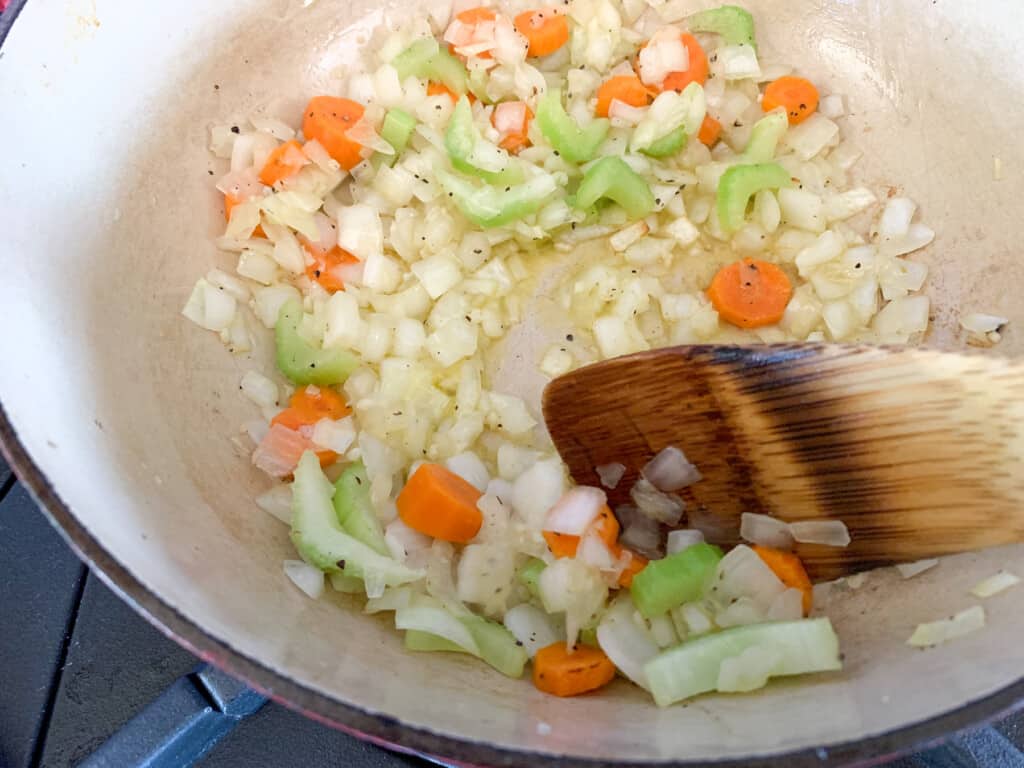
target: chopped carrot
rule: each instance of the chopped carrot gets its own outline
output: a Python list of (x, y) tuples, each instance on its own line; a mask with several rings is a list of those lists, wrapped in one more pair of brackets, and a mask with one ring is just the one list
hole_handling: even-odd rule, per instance
[(787, 587), (799, 589), (803, 596), (803, 612), (805, 616), (810, 615), (813, 599), (813, 586), (802, 562), (796, 554), (758, 545), (753, 545), (753, 549)]
[[(231, 212), (234, 208), (234, 207), (244, 201), (230, 194), (225, 194), (224, 202), (225, 216), (225, 220), (230, 220)], [(252, 237), (257, 238), (267, 238), (262, 226), (258, 225), (252, 233)]]
[(723, 320), (743, 328), (754, 328), (776, 323), (781, 319), (792, 294), (792, 285), (785, 273), (777, 266), (768, 262), (746, 258), (723, 267), (715, 276), (707, 292), (709, 298)]
[[(429, 80), (426, 92), (427, 96), (442, 95), (447, 95), (454, 103), (458, 101), (458, 95), (446, 86), (444, 84)], [(467, 91), (466, 95), (471, 104), (476, 102), (476, 98), (472, 93)]]
[(690, 84), (695, 82), (703, 86), (708, 78), (709, 70), (709, 64), (705, 51), (693, 35), (686, 33), (681, 35), (681, 39), (688, 52), (689, 64), (687, 71), (669, 73), (662, 85), (662, 91), (673, 90), (681, 92)]
[[(340, 395), (331, 389), (308, 386), (296, 391), (290, 400), (288, 408), (281, 412), (271, 420), (271, 425), (280, 425), (297, 432), (301, 427), (314, 425), (323, 418), (338, 420), (350, 414), (351, 410)], [(316, 452), (322, 466), (327, 466), (335, 462), (339, 457), (337, 453), (329, 450), (320, 450)]]
[(800, 124), (816, 111), (819, 100), (819, 95), (815, 86), (808, 80), (793, 76), (783, 76), (769, 84), (765, 90), (762, 102), (762, 107), (765, 112), (769, 112), (779, 107), (785, 108), (790, 124)]
[(404, 523), (415, 530), (434, 538), (457, 543), (467, 543), (476, 535), (482, 525), (483, 517), (476, 503), (482, 495), (474, 486), (440, 464), (422, 464), (409, 479), (397, 498), (396, 503), (400, 516)]
[(260, 181), (267, 186), (272, 186), (278, 182), (291, 177), (298, 173), (309, 161), (303, 152), (301, 144), (297, 141), (293, 140), (285, 143), (276, 148), (269, 156), (259, 175)]
[[(499, 146), (504, 149), (513, 154), (517, 154), (522, 150), (532, 145), (528, 135), (529, 124), (534, 118), (534, 113), (528, 106), (524, 104), (525, 109), (522, 124), (516, 130), (507, 132), (499, 142)], [(492, 124), (496, 126), (496, 118), (498, 110), (503, 106), (498, 104), (491, 116)]]
[(466, 25), (474, 25), (482, 22), (493, 21), (497, 18), (494, 9), (481, 6), (464, 10), (456, 15), (456, 19)]
[(318, 96), (311, 100), (304, 113), (303, 132), (306, 140), (317, 140), (331, 156), (346, 170), (350, 170), (362, 161), (363, 146), (348, 138), (347, 133), (363, 116), (365, 109), (362, 105), (349, 99), (326, 96)]
[(579, 645), (571, 653), (564, 642), (560, 641), (537, 651), (533, 663), (533, 681), (538, 690), (561, 697), (574, 696), (601, 688), (613, 680), (617, 669), (604, 652), (597, 648)]
[(614, 76), (602, 84), (597, 91), (597, 101), (596, 114), (600, 117), (607, 117), (612, 100), (617, 100), (635, 107), (647, 106), (651, 99), (651, 93), (635, 74)]
[[(611, 552), (615, 554), (617, 550), (617, 541), (620, 531), (620, 526), (618, 520), (606, 505), (590, 525), (594, 529)], [(575, 556), (581, 537), (549, 531), (542, 531), (543, 535), (552, 553), (558, 558)]]
[(630, 550), (621, 549), (620, 552), (627, 551), (632, 555), (630, 562), (619, 576), (619, 587), (629, 588), (632, 584), (633, 578), (647, 566), (648, 560), (637, 553)]
[(709, 115), (705, 115), (698, 134), (698, 139), (704, 144), (709, 147), (713, 146), (719, 139), (723, 128), (719, 122)]
[(552, 54), (568, 42), (569, 38), (569, 29), (567, 20), (565, 15), (550, 9), (541, 9), (524, 12), (516, 16), (514, 23), (517, 31), (527, 39), (529, 45), (528, 56), (533, 57), (543, 57)]
[(312, 256), (312, 263), (307, 264), (306, 273), (309, 278), (316, 281), (326, 290), (333, 293), (345, 289), (345, 282), (338, 273), (337, 267), (349, 264), (354, 264), (360, 262), (357, 258), (338, 246), (327, 252), (307, 241), (303, 241), (304, 248)]

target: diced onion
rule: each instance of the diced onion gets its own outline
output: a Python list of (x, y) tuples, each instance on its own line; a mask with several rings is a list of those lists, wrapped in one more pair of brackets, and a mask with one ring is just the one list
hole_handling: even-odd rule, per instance
[(656, 489), (666, 492), (676, 491), (700, 481), (702, 476), (697, 467), (688, 461), (684, 453), (675, 446), (668, 446), (655, 455), (643, 468), (641, 473)]
[(321, 597), (325, 589), (324, 573), (318, 569), (300, 560), (285, 560), (283, 566), (285, 574), (292, 582), (297, 587), (309, 597), (315, 600)]
[(602, 490), (587, 486), (578, 486), (566, 493), (548, 512), (545, 518), (544, 530), (576, 536), (581, 536), (605, 506), (607, 498)]
[(641, 512), (651, 518), (667, 525), (677, 525), (682, 517), (685, 505), (682, 499), (673, 494), (668, 494), (658, 490), (645, 478), (641, 476), (630, 492), (631, 498)]
[(445, 464), (446, 468), (458, 475), (482, 492), (486, 491), (490, 480), (489, 471), (481, 459), (474, 452), (464, 452), (446, 460)]
[(980, 313), (971, 313), (960, 317), (960, 325), (966, 330), (972, 333), (981, 334), (986, 334), (995, 331), (999, 331), (1003, 326), (1009, 322), (1008, 318), (1002, 317), (995, 315)]
[(628, 548), (648, 558), (659, 558), (663, 550), (663, 537), (659, 523), (632, 506), (621, 506), (616, 509), (615, 513), (621, 524), (620, 542)]
[(315, 424), (311, 435), (312, 440), (318, 447), (332, 451), (340, 455), (344, 455), (355, 441), (356, 437), (356, 431), (354, 422), (351, 415), (340, 420), (322, 419)]
[(987, 578), (980, 582), (971, 589), (971, 594), (980, 598), (987, 598), (995, 595), (1020, 583), (1020, 578), (1008, 571), (1001, 571)]
[(262, 408), (272, 408), (279, 404), (279, 392), (276, 383), (267, 377), (255, 371), (247, 371), (243, 376), (240, 383), (241, 391), (254, 403)]
[(986, 620), (984, 609), (980, 606), (974, 606), (956, 614), (950, 618), (921, 624), (917, 626), (911, 637), (907, 640), (907, 644), (916, 647), (932, 647), (981, 629), (985, 626)]
[(925, 571), (930, 569), (938, 564), (938, 559), (925, 559), (913, 562), (897, 564), (896, 568), (904, 579), (909, 579)]
[(539, 608), (525, 602), (508, 610), (505, 615), (503, 622), (505, 626), (525, 649), (530, 658), (534, 657), (537, 651), (556, 643), (562, 636), (555, 620)]
[(789, 523), (790, 530), (796, 542), (818, 544), (836, 547), (847, 547), (851, 541), (849, 532), (846, 526), (842, 521), (834, 520), (813, 520)]
[(704, 535), (700, 530), (692, 529), (682, 529), (672, 531), (668, 534), (667, 541), (666, 551), (669, 556), (684, 551), (690, 547), (705, 541)]
[(741, 517), (740, 535), (743, 539), (752, 543), (777, 549), (788, 550), (793, 548), (794, 538), (787, 523), (766, 515), (750, 513), (743, 513)]
[(636, 619), (636, 608), (628, 595), (623, 595), (615, 601), (602, 618), (597, 628), (597, 636), (600, 647), (611, 660), (619, 671), (642, 688), (647, 689), (648, 685), (643, 669), (644, 665), (659, 653), (659, 647)]
[(626, 467), (620, 463), (610, 463), (597, 466), (595, 470), (599, 477), (602, 485), (609, 489), (615, 489), (625, 473)]
[(479, 656), (479, 648), (467, 627), (454, 616), (442, 607), (440, 603), (432, 599), (420, 598), (407, 607), (399, 608), (395, 613), (395, 627), (400, 630), (415, 630), (428, 633), (446, 639), (470, 653)]
[(256, 497), (255, 502), (262, 509), (284, 523), (290, 525), (292, 516), (292, 490), (289, 484), (281, 484)]

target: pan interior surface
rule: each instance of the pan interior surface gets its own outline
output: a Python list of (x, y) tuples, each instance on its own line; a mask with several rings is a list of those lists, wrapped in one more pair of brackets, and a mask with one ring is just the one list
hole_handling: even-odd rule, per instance
[[(601, 693), (570, 701), (555, 699), (459, 656), (407, 654), (387, 618), (367, 616), (337, 594), (313, 603), (286, 581), (280, 562), (294, 556), (287, 529), (252, 503), (267, 483), (250, 464), (239, 426), (255, 414), (237, 388), (242, 372), (268, 367), (266, 353), (234, 359), (213, 335), (199, 331), (178, 314), (196, 278), (214, 265), (230, 269), (233, 259), (212, 246), (223, 220), (207, 144), (210, 124), (258, 110), (297, 114), (312, 93), (339, 91), (339, 73), (380, 22), (410, 13), (405, 4), (298, 0), (184, 0), (171, 6), (122, 0), (32, 0), (5, 43), (0, 79), (6, 115), (0, 130), (8, 154), (0, 184), (5, 230), (0, 301), (9, 322), (0, 339), (0, 400), (22, 447), (93, 540), (86, 554), (106, 553), (124, 569), (109, 575), (126, 589), (128, 573), (156, 597), (140, 597), (143, 606), (201, 628), (184, 639), (268, 690), (285, 678), (308, 690), (299, 703), (328, 719), (356, 726), (347, 705), (424, 731), (508, 750), (619, 762), (701, 761), (753, 757), (856, 740), (927, 720), (1017, 682), (1024, 667), (1024, 615), (1013, 592), (986, 601), (986, 630), (924, 653), (904, 644), (917, 623), (949, 616), (976, 603), (968, 589), (1002, 568), (1024, 573), (1024, 547), (954, 557), (908, 582), (891, 570), (872, 574), (861, 589), (834, 589), (827, 607), (843, 643), (844, 673), (773, 685), (758, 695), (705, 697), (685, 707), (656, 709), (644, 693), (620, 680)], [(844, 133), (864, 150), (857, 179), (882, 195), (904, 193), (916, 200), (939, 236), (918, 258), (929, 265), (934, 327), (926, 342), (948, 349), (963, 348), (960, 312), (985, 312), (1011, 318), (1003, 340), (990, 354), (1020, 354), (1024, 282), (1018, 202), (1024, 198), (1024, 152), (1017, 133), (1024, 122), (1024, 48), (1017, 44), (1015, 0), (971, 5), (888, 0), (750, 0), (763, 47), (848, 100)], [(528, 393), (538, 387), (530, 366), (513, 385)]]

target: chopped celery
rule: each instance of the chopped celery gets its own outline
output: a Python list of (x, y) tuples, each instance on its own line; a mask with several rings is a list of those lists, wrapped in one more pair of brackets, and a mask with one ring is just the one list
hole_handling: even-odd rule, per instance
[(391, 63), (402, 81), (411, 76), (441, 83), (459, 96), (467, 91), (467, 75), (465, 66), (445, 48), (439, 45), (435, 38), (423, 38), (413, 43), (394, 59)]
[(491, 666), (504, 675), (515, 678), (521, 677), (529, 657), (525, 649), (509, 630), (502, 625), (478, 616), (471, 614), (460, 618), (462, 622), (470, 631), (480, 650), (480, 657)]
[(467, 653), (465, 649), (446, 639), (427, 632), (416, 630), (408, 630), (405, 634), (405, 648), (411, 651), (432, 652), (446, 652)]
[(360, 460), (349, 466), (336, 482), (333, 503), (339, 523), (348, 534), (385, 556), (390, 552), (386, 544), (381, 524), (375, 513), (370, 497), (370, 484), (364, 465)]
[(644, 569), (634, 576), (630, 590), (634, 602), (641, 613), (648, 618), (658, 616), (682, 604), (699, 598), (722, 556), (721, 550), (716, 546), (705, 543), (700, 543), (665, 558), (651, 561)]
[(785, 110), (780, 108), (773, 110), (756, 122), (752, 129), (751, 136), (742, 155), (745, 162), (756, 164), (773, 161), (778, 143), (786, 132), (789, 126), (788, 117)]
[[(666, 706), (702, 693), (721, 689), (738, 690), (735, 686), (720, 680), (724, 662), (734, 660), (740, 664), (757, 654), (758, 669), (752, 672), (766, 681), (769, 677), (792, 675), (841, 669), (838, 639), (828, 618), (819, 618), (751, 625), (733, 628), (685, 642), (660, 654), (644, 666), (644, 672), (655, 700), (659, 706)], [(729, 683), (733, 683), (739, 674), (732, 668)], [(762, 661), (767, 658), (770, 662), (765, 669)], [(761, 652), (748, 653), (753, 648)]]
[(745, 218), (748, 202), (753, 195), (764, 189), (776, 189), (790, 186), (792, 182), (790, 175), (783, 167), (775, 163), (764, 163), (760, 164), (734, 166), (727, 169), (720, 179), (717, 194), (717, 212), (721, 226), (727, 232), (734, 232), (742, 227)]
[(291, 538), (298, 552), (307, 562), (324, 571), (362, 578), (370, 576), (381, 581), (387, 586), (397, 586), (423, 578), (424, 572), (410, 569), (389, 557), (383, 556), (342, 530), (332, 503), (333, 487), (322, 472), (318, 457), (311, 451), (305, 451), (294, 473)]
[(575, 206), (580, 209), (587, 209), (603, 198), (611, 200), (621, 206), (632, 219), (640, 219), (651, 213), (655, 206), (655, 200), (646, 181), (634, 171), (620, 157), (604, 157), (593, 164), (586, 172), (577, 190)]
[(445, 146), (453, 166), (461, 172), (478, 176), (492, 183), (506, 186), (522, 182), (523, 178), (522, 171), (518, 164), (511, 163), (508, 153), (483, 138), (473, 121), (472, 109), (467, 96), (461, 96), (457, 102), (445, 135)]
[(361, 594), (365, 592), (365, 587), (362, 579), (339, 572), (329, 574), (329, 581), (332, 588), (336, 591), (347, 594)]
[(379, 153), (375, 156), (385, 163), (390, 166), (394, 164), (398, 157), (406, 149), (415, 129), (416, 121), (414, 117), (407, 112), (399, 108), (392, 108), (386, 112), (381, 129), (381, 137), (393, 147), (394, 155), (386, 155)]
[(746, 44), (757, 49), (753, 16), (746, 10), (740, 7), (732, 5), (724, 5), (717, 8), (710, 9), (694, 14), (687, 19), (687, 25), (692, 32), (701, 32), (717, 34), (721, 36), (727, 44), (733, 45)]
[(316, 348), (300, 335), (299, 330), (303, 315), (302, 303), (296, 298), (284, 303), (280, 310), (276, 327), (276, 359), (279, 370), (295, 384), (326, 386), (344, 383), (359, 362), (354, 354), (342, 349), (324, 349)]
[(537, 558), (531, 558), (521, 569), (518, 575), (519, 580), (535, 598), (539, 596), (538, 584), (538, 580), (542, 571), (546, 568), (546, 562)]
[(483, 228), (491, 228), (505, 225), (536, 212), (558, 188), (553, 177), (547, 174), (538, 175), (521, 184), (500, 189), (493, 186), (478, 186), (438, 167), (436, 174), (443, 187), (467, 219)]
[(586, 646), (597, 648), (600, 648), (597, 637), (597, 632), (596, 628), (586, 628), (580, 630), (578, 642)]
[(643, 154), (653, 157), (659, 158), (674, 155), (683, 149), (687, 142), (687, 134), (685, 128), (680, 126), (668, 134), (655, 141), (647, 147), (640, 150)]
[(537, 109), (537, 121), (543, 135), (556, 151), (568, 162), (583, 163), (593, 159), (608, 133), (610, 122), (606, 119), (596, 119), (582, 130), (577, 123), (565, 110), (561, 102), (561, 93), (559, 89), (549, 89), (539, 102)]

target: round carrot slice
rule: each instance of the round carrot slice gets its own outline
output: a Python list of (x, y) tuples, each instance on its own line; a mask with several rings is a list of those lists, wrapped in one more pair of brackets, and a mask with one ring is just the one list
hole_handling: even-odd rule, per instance
[(686, 33), (681, 35), (681, 39), (688, 52), (689, 64), (687, 71), (669, 73), (662, 85), (662, 91), (673, 90), (681, 92), (691, 83), (695, 82), (703, 86), (707, 80), (709, 73), (709, 64), (705, 51), (693, 35)]
[(549, 55), (561, 48), (569, 39), (569, 29), (567, 20), (564, 14), (558, 13), (550, 9), (543, 9), (523, 12), (517, 16), (514, 21), (517, 31), (525, 37), (529, 43), (528, 56), (533, 57), (541, 57)]
[(808, 80), (793, 76), (784, 76), (774, 81), (767, 86), (762, 101), (762, 108), (766, 113), (782, 106), (786, 111), (790, 124), (800, 124), (816, 111), (819, 100), (819, 95), (815, 86)]
[(748, 258), (723, 267), (715, 276), (707, 292), (709, 298), (722, 319), (741, 328), (753, 328), (774, 324), (780, 320), (792, 295), (792, 288), (789, 278), (778, 266), (764, 261), (756, 261)]
[(643, 107), (649, 105), (651, 98), (650, 92), (637, 75), (617, 75), (602, 83), (597, 92), (597, 99), (596, 114), (600, 117), (607, 117), (612, 100), (617, 100), (635, 107)]
[(350, 170), (362, 161), (362, 145), (349, 139), (346, 134), (362, 117), (365, 111), (363, 105), (349, 99), (325, 96), (319, 96), (311, 100), (304, 113), (303, 130), (306, 140), (317, 140), (335, 160), (346, 170)]
[(602, 650), (578, 644), (571, 652), (564, 642), (558, 642), (537, 651), (533, 664), (533, 681), (536, 687), (543, 692), (562, 697), (574, 696), (600, 688), (614, 680), (616, 672), (615, 666)]

